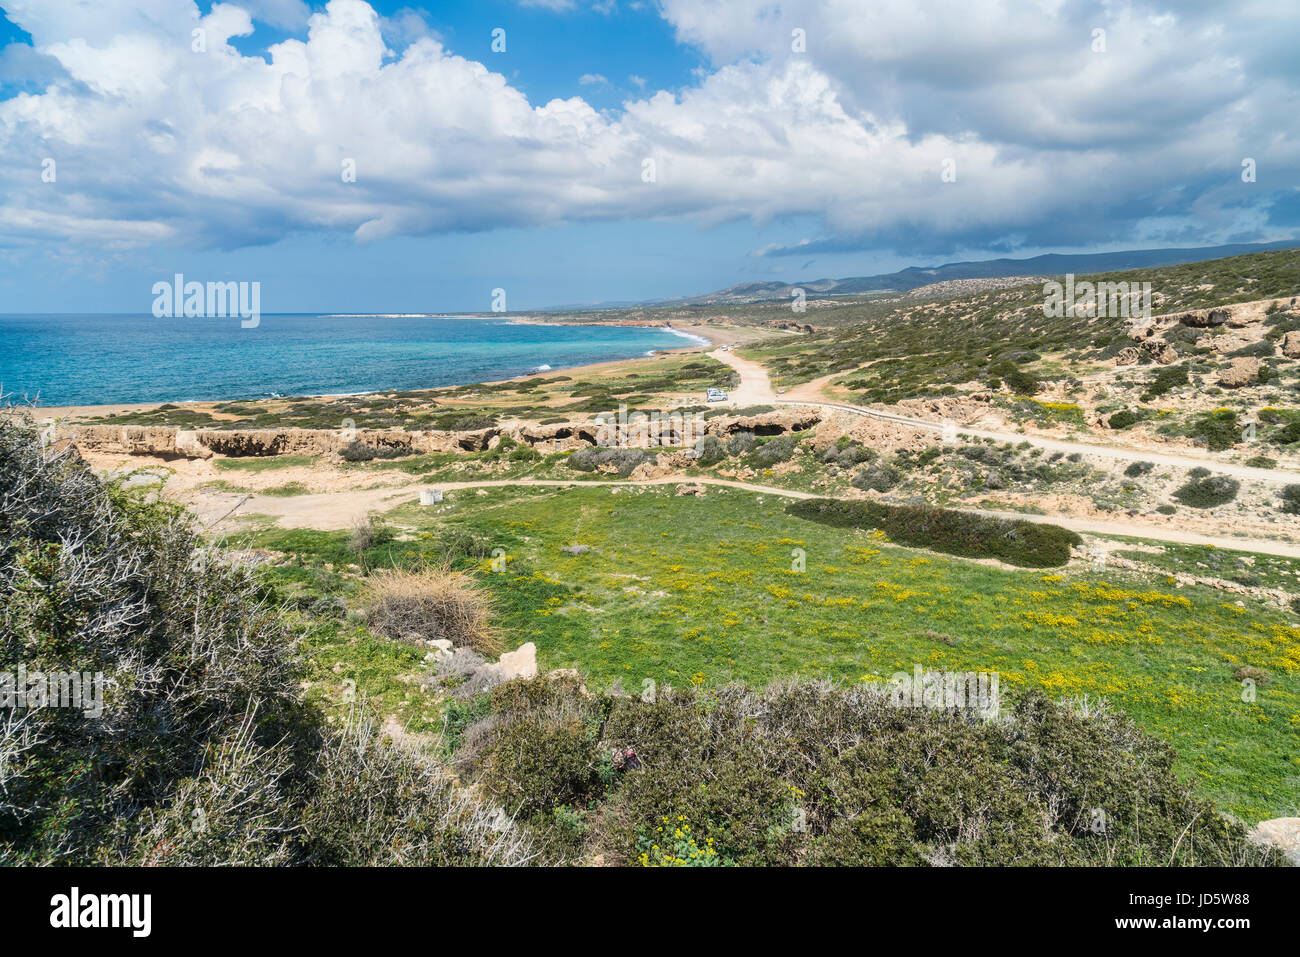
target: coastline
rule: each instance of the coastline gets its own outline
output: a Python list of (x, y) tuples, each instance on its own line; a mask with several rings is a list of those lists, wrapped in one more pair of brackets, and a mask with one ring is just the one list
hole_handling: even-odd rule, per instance
[[(502, 379), (462, 383), (403, 392), (427, 392), (432, 395), (445, 390), (523, 381), (579, 369), (599, 374), (608, 374), (628, 364), (649, 361), (657, 357), (699, 351), (710, 351), (720, 346), (746, 341), (751, 337), (738, 333), (734, 327), (693, 324), (677, 327), (661, 324), (627, 323), (633, 325), (660, 329), (688, 339), (698, 340), (679, 347), (651, 350), (648, 355), (568, 366), (560, 366)], [(259, 399), (233, 398), (164, 402), (91, 404), (56, 406), (36, 405), (33, 410), (39, 422), (61, 421), (71, 418), (90, 418), (147, 412), (165, 405), (181, 409), (198, 409), (232, 401), (270, 401), (332, 399), (385, 394), (393, 389), (382, 389), (362, 392), (283, 396)], [(522, 324), (585, 326), (591, 323), (535, 322), (525, 317), (512, 321)]]

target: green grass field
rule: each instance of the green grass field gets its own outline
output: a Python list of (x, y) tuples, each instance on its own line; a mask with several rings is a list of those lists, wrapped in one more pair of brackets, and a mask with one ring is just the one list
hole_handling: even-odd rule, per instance
[[(882, 680), (913, 667), (999, 672), (1004, 693), (1037, 686), (1056, 696), (1102, 695), (1177, 747), (1181, 772), (1231, 811), (1249, 820), (1296, 814), (1300, 788), (1300, 632), (1282, 612), (1251, 602), (1240, 608), (1220, 592), (1112, 573), (1020, 571), (890, 546), (878, 533), (821, 526), (785, 514), (785, 499), (717, 488), (700, 498), (675, 497), (670, 486), (614, 489), (499, 489), (450, 493), (443, 513), (405, 506), (384, 517), (405, 534), (361, 557), (370, 566), (436, 557), (439, 537), (457, 529), (506, 550), (505, 570), (493, 573), (489, 559), (469, 561), (494, 595), (501, 637), (509, 647), (535, 640), (543, 668), (578, 667), (598, 689), (619, 680), (632, 693), (645, 682), (712, 684), (740, 680), (760, 685), (791, 674), (853, 682)], [(313, 650), (322, 687), (351, 677), (358, 689), (419, 727), (437, 727), (440, 718), (413, 686), (423, 666), (419, 650), (373, 638), (354, 621), (321, 638)], [(253, 542), (297, 556), (296, 564), (276, 570), (282, 581), (310, 593), (357, 588), (342, 566), (349, 560), (345, 533), (269, 530), (258, 533)], [(1263, 670), (1254, 702), (1245, 701), (1236, 670), (1244, 665)], [(582, 555), (560, 550), (574, 544), (588, 546)], [(797, 571), (798, 549), (807, 569)]]

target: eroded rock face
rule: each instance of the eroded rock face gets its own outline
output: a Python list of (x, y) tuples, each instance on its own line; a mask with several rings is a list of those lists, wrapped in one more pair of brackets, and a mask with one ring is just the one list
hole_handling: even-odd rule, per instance
[(1284, 355), (1289, 358), (1300, 358), (1300, 331), (1293, 331), (1285, 334), (1281, 341), (1281, 349)]
[(1239, 357), (1231, 360), (1230, 366), (1220, 374), (1219, 383), (1226, 388), (1239, 388), (1257, 382), (1260, 369), (1260, 361), (1252, 357)]
[[(69, 441), (82, 452), (197, 458), (210, 458), (214, 453), (232, 457), (255, 457), (294, 454), (320, 456), (335, 454), (354, 441), (376, 448), (399, 448), (411, 453), (452, 452), (477, 452), (493, 447), (507, 434), (516, 441), (546, 451), (569, 451), (596, 445), (602, 428), (594, 422), (572, 422), (546, 425), (523, 424), (508, 430), (496, 427), (467, 431), (432, 431), (292, 429), (234, 430), (207, 429), (192, 431), (163, 426), (84, 425), (57, 429), (54, 437)], [(719, 417), (706, 423), (704, 434), (728, 435), (737, 431), (751, 431), (764, 437), (809, 429), (821, 422), (821, 414), (815, 410), (783, 409), (755, 416)], [(684, 436), (671, 428), (663, 429), (662, 440), (667, 446), (680, 449)], [(646, 477), (657, 477), (668, 472), (653, 464)], [(679, 457), (663, 464), (682, 468), (690, 463)], [(638, 444), (648, 447), (648, 439)]]
[(1115, 362), (1116, 366), (1125, 366), (1134, 365), (1138, 363), (1140, 359), (1140, 354), (1137, 348), (1131, 347), (1126, 347), (1118, 352), (1115, 357)]
[(585, 422), (568, 422), (543, 425), (526, 424), (515, 429), (510, 435), (514, 440), (547, 451), (566, 451), (597, 444), (599, 427), (593, 423)]
[(187, 454), (177, 447), (178, 429), (170, 427), (129, 425), (83, 425), (56, 430), (54, 438), (69, 441), (82, 453), (91, 452), (116, 454), (149, 455), (160, 457), (171, 457)]
[(745, 416), (732, 419), (719, 418), (709, 421), (704, 433), (725, 436), (741, 431), (748, 431), (760, 436), (772, 436), (792, 432), (799, 432), (815, 427), (822, 419), (821, 412), (811, 409), (791, 409), (774, 411), (753, 416)]

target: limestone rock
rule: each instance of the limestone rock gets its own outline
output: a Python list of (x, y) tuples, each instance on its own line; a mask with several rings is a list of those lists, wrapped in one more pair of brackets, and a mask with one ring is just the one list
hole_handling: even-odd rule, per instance
[(1115, 365), (1122, 366), (1134, 365), (1138, 363), (1140, 357), (1140, 353), (1136, 348), (1130, 347), (1126, 347), (1118, 352), (1115, 357)]
[(1251, 357), (1239, 357), (1232, 360), (1228, 369), (1221, 372), (1218, 383), (1227, 388), (1239, 388), (1253, 383), (1257, 381), (1260, 369), (1260, 363), (1258, 359)]
[(506, 652), (501, 656), (499, 664), (504, 680), (527, 679), (535, 677), (538, 673), (535, 643), (527, 642), (514, 652)]
[(1277, 818), (1260, 822), (1249, 832), (1248, 839), (1260, 845), (1277, 847), (1295, 865), (1300, 866), (1300, 817)]
[(705, 494), (705, 489), (703, 485), (696, 483), (684, 483), (676, 485), (675, 494), (678, 496), (698, 496)]
[(1285, 334), (1281, 342), (1281, 348), (1284, 355), (1289, 358), (1300, 358), (1300, 331), (1293, 331)]

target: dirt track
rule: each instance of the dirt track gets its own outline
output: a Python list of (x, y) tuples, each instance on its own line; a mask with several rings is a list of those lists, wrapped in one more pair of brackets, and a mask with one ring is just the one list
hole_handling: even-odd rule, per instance
[[(497, 487), (629, 487), (686, 484), (718, 486), (795, 499), (817, 498), (811, 493), (712, 477), (666, 477), (644, 481), (617, 480), (599, 481), (539, 480), (525, 479), (413, 484), (405, 487), (287, 497), (252, 496), (231, 515), (232, 520), (245, 515), (264, 515), (278, 519), (281, 526), (334, 530), (347, 528), (373, 510), (389, 509), (415, 501), (421, 489), (438, 488), (448, 491)], [(975, 514), (1058, 525), (1082, 533), (1136, 537), (1183, 544), (1210, 545), (1221, 548), (1300, 558), (1300, 545), (1257, 539), (1205, 535), (1174, 528), (1152, 526), (1130, 521), (1082, 519), (972, 509)], [(222, 501), (212, 501), (199, 511), (200, 518), (208, 523), (222, 517), (239, 498), (232, 496)]]
[[(1146, 461), (1177, 468), (1209, 467), (1220, 473), (1247, 480), (1277, 484), (1300, 483), (1300, 473), (1279, 469), (1261, 469), (1224, 462), (1210, 455), (1171, 454), (1119, 446), (1106, 446), (1016, 433), (957, 426), (958, 434), (1017, 444), (1024, 442), (1046, 450), (1080, 454), (1123, 461)], [(731, 392), (730, 397), (735, 404), (789, 404), (841, 410), (931, 432), (942, 432), (943, 424), (850, 404), (827, 401), (818, 396), (816, 386), (827, 378), (799, 387), (787, 396), (778, 397), (772, 387), (766, 369), (759, 363), (720, 350), (709, 354), (734, 368), (741, 376), (741, 386)]]

